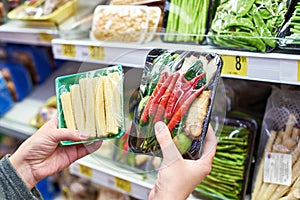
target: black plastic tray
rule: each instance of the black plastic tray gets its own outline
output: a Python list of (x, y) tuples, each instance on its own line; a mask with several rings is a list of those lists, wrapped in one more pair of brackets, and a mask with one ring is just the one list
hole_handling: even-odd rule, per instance
[[(203, 123), (202, 133), (198, 139), (192, 141), (192, 144), (188, 153), (184, 154), (183, 157), (189, 159), (198, 159), (201, 155), (203, 145), (209, 123), (216, 91), (217, 86), (220, 78), (221, 71), (223, 64), (223, 62), (220, 56), (216, 54), (204, 52), (182, 51), (173, 51), (162, 49), (154, 49), (150, 51), (147, 57), (144, 69), (144, 72), (142, 80), (146, 76), (147, 70), (151, 69), (153, 60), (163, 53), (166, 52), (181, 53), (185, 52), (189, 55), (201, 55), (206, 57), (209, 62), (215, 62), (216, 70), (214, 76), (208, 84), (206, 89), (212, 91), (210, 97), (210, 101), (208, 107), (208, 111)], [(160, 147), (157, 148), (160, 150), (153, 152), (147, 152), (140, 148), (141, 142), (142, 144), (143, 139), (138, 136), (139, 135), (138, 131), (139, 119), (137, 111), (138, 107), (137, 106), (142, 98), (142, 92), (139, 92), (136, 105), (134, 109), (134, 115), (131, 127), (129, 138), (129, 146), (132, 151), (136, 153), (148, 154), (149, 155), (162, 156), (161, 154)], [(142, 82), (140, 88), (143, 86)]]
[[(256, 120), (249, 118), (238, 116), (229, 116), (228, 118), (222, 119), (212, 119), (211, 121), (214, 123), (218, 123), (222, 128), (222, 124), (237, 127), (245, 127), (251, 131), (249, 138), (248, 136), (247, 156), (245, 160), (245, 165), (244, 163), (245, 169), (243, 175), (242, 187), (241, 192), (239, 195), (239, 200), (244, 200), (245, 198), (249, 182), (249, 177), (253, 155), (256, 137), (258, 130), (258, 125), (256, 121)], [(225, 199), (223, 198), (208, 192), (207, 191), (201, 192), (194, 190), (193, 195), (197, 197), (203, 198), (205, 197), (211, 199)]]

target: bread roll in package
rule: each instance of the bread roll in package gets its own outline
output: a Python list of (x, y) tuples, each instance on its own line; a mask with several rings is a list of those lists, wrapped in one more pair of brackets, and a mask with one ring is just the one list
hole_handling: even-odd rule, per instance
[(125, 132), (125, 128), (123, 108), (123, 72), (121, 66), (113, 66), (105, 68), (58, 77), (55, 82), (56, 86), (58, 121), (58, 128), (66, 128), (85, 132), (89, 135), (89, 139), (77, 142), (69, 141), (61, 141), (62, 146), (95, 141), (112, 138), (120, 138)]

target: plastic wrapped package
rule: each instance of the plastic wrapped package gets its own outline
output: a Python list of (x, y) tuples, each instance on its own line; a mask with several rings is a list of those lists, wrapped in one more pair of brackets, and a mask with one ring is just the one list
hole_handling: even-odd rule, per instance
[(19, 63), (5, 62), (0, 62), (0, 70), (2, 74), (6, 81), (6, 84), (14, 101), (20, 101), (29, 94), (33, 86), (32, 83), (29, 73), (23, 65)]
[(268, 101), (263, 121), (262, 129), (260, 138), (258, 160), (257, 164), (256, 164), (255, 177), (253, 184), (251, 199), (267, 200), (287, 199), (299, 199), (300, 177), (300, 130), (299, 126), (300, 122), (299, 112), (300, 112), (299, 91), (273, 88), (274, 89)]
[(207, 34), (214, 11), (213, 6), (215, 5), (212, 0), (187, 1), (182, 0), (178, 1), (172, 0), (166, 0), (164, 8), (164, 15), (162, 31), (162, 39), (164, 42), (181, 43), (200, 44), (204, 43), (206, 37), (204, 36)]
[(227, 1), (222, 1), (218, 7), (209, 32), (210, 43), (223, 48), (241, 50), (265, 52), (269, 52), (275, 49), (277, 45), (277, 38), (279, 31), (285, 20), (285, 16), (288, 10), (291, 1), (285, 0), (277, 2), (269, 1), (261, 1), (253, 0), (249, 1), (239, 0), (231, 0)]
[(187, 158), (194, 159), (200, 156), (202, 147), (208, 126), (211, 111), (217, 85), (219, 80), (222, 64), (222, 60), (218, 55), (198, 52), (180, 51), (172, 51), (160, 49), (154, 49), (148, 54), (139, 91), (138, 100), (138, 104), (135, 108), (129, 139), (129, 147), (136, 153), (141, 153), (159, 156), (161, 153), (159, 145), (154, 134), (154, 124), (158, 121), (165, 121), (172, 135), (174, 141), (182, 155)]
[(78, 0), (38, 0), (36, 1), (26, 1), (8, 13), (7, 17), (10, 19), (19, 20), (32, 21), (47, 22), (56, 23), (60, 23), (67, 19), (69, 17), (75, 12), (77, 8)]
[(299, 27), (300, 23), (300, 15), (299, 17), (300, 9), (300, 1), (298, 0), (294, 0), (296, 1), (292, 1), (292, 5), (291, 5), (286, 17), (286, 22), (280, 31), (279, 36), (278, 42), (279, 46), (280, 49), (291, 50), (300, 50), (300, 31)]
[(56, 117), (57, 113), (57, 108), (56, 110), (57, 105), (56, 104), (56, 96), (51, 96), (53, 97), (48, 98), (44, 104), (45, 105), (41, 106), (37, 114), (34, 116), (29, 120), (29, 124), (37, 128), (39, 128), (45, 124), (46, 122), (55, 117)]
[(149, 8), (146, 6), (113, 6), (101, 5), (96, 7), (92, 24), (92, 29), (90, 33), (90, 38), (94, 40), (106, 41), (128, 42), (135, 42), (139, 43), (144, 41), (145, 35), (148, 29), (148, 12)]
[(7, 111), (11, 109), (14, 103), (13, 99), (9, 90), (7, 86), (7, 83), (0, 69), (0, 116), (4, 115)]
[(198, 196), (202, 199), (204, 197), (211, 199), (238, 199), (242, 200), (245, 199), (248, 183), (253, 151), (257, 129), (258, 129), (256, 121), (252, 119), (243, 117), (230, 117), (223, 120), (217, 119), (211, 121), (212, 125), (215, 129), (216, 134), (218, 141), (217, 151), (213, 161), (211, 173), (194, 189), (193, 195)]
[(49, 53), (47, 49), (43, 47), (37, 47), (25, 45), (18, 45), (10, 44), (6, 46), (7, 52), (9, 56), (9, 59), (15, 62), (18, 62), (24, 65), (27, 69), (30, 75), (33, 82), (34, 83), (41, 83), (52, 73), (53, 67), (53, 63), (51, 63), (51, 59), (49, 57)]
[(88, 142), (111, 138), (117, 138), (122, 137), (125, 131), (123, 107), (123, 71), (121, 66), (113, 66), (105, 68), (69, 75), (56, 78), (55, 84), (56, 88), (57, 103), (58, 121), (58, 128), (67, 128), (89, 133), (90, 139), (78, 142), (66, 141), (61, 141), (61, 145), (70, 145), (78, 143)]

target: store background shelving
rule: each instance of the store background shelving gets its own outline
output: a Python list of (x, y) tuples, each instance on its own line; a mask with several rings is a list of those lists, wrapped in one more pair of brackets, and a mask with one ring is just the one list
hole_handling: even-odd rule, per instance
[[(132, 68), (137, 68), (141, 71), (143, 68), (146, 56), (151, 49), (158, 48), (182, 50), (189, 50), (209, 52), (213, 52), (222, 55), (224, 59), (224, 65), (222, 75), (225, 78), (250, 80), (282, 84), (300, 85), (300, 57), (297, 52), (289, 53), (280, 51), (276, 51), (271, 53), (261, 53), (220, 49), (207, 45), (194, 45), (165, 43), (160, 40), (159, 35), (152, 42), (137, 44), (129, 44), (93, 41), (87, 38), (73, 39), (67, 39), (61, 38), (61, 33), (79, 18), (91, 12), (95, 6), (102, 2), (88, 1), (80, 1), (79, 11), (76, 15), (65, 22), (59, 27), (54, 26), (36, 27), (37, 23), (29, 25), (24, 22), (16, 21), (9, 21), (0, 27), (0, 42), (17, 43), (22, 44), (51, 46), (53, 52), (54, 58), (67, 61), (63, 66), (52, 74), (47, 81), (40, 85), (36, 86), (30, 95), (22, 101), (15, 103), (14, 107), (0, 119), (0, 132), (24, 139), (33, 134), (37, 129), (28, 124), (30, 118), (36, 114), (47, 98), (55, 94), (54, 87), (54, 81), (55, 77), (67, 73), (76, 73), (82, 65), (97, 64), (104, 65), (119, 64)], [(105, 166), (98, 166), (93, 156), (88, 156), (70, 165), (70, 173), (89, 179), (94, 182), (129, 194), (134, 197), (144, 199), (152, 187), (154, 183), (152, 179), (148, 179), (144, 180), (140, 175), (133, 174), (126, 176), (126, 169), (120, 168), (112, 162)], [(236, 56), (242, 58), (242, 64), (239, 70), (234, 67)], [(191, 196), (190, 199), (195, 198)]]

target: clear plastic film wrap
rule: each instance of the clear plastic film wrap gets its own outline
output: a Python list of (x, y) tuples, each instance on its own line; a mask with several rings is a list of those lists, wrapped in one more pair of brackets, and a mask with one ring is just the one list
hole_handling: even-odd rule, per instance
[(300, 120), (299, 116), (300, 106), (300, 95), (299, 91), (274, 88), (272, 93), (267, 103), (265, 115), (264, 116), (260, 140), (258, 156), (258, 160), (255, 171), (255, 178), (253, 184), (251, 199), (268, 200), (276, 200), (280, 199), (284, 200), (295, 199), (300, 199), (300, 185), (300, 144), (299, 140), (300, 134), (299, 124)]
[(164, 121), (167, 125), (172, 135), (174, 141), (183, 156), (190, 159), (195, 159), (200, 157), (203, 144), (208, 126), (217, 86), (219, 81), (222, 64), (222, 60), (218, 55), (207, 53), (188, 51), (175, 51), (160, 49), (155, 49), (148, 53), (139, 90), (138, 99), (138, 104), (134, 110), (134, 116), (129, 137), (129, 146), (134, 152), (160, 156), (161, 154), (160, 147), (154, 135), (154, 124), (159, 121)]
[[(117, 138), (122, 137), (125, 131), (123, 104), (123, 72), (121, 66), (114, 66), (106, 68), (59, 77), (56, 80), (57, 111), (58, 113), (58, 128), (67, 128), (80, 131), (81, 132), (87, 132), (91, 138), (87, 140), (78, 143), (95, 141), (100, 139)], [(66, 141), (62, 141), (61, 144), (66, 145), (76, 144), (78, 142)]]
[(158, 7), (154, 7), (139, 5), (132, 6), (130, 5), (100, 5), (95, 8), (92, 24), (92, 29), (90, 33), (90, 38), (93, 40), (113, 42), (123, 42), (136, 43), (147, 42), (152, 40), (155, 34), (159, 24), (161, 16), (161, 9)]

